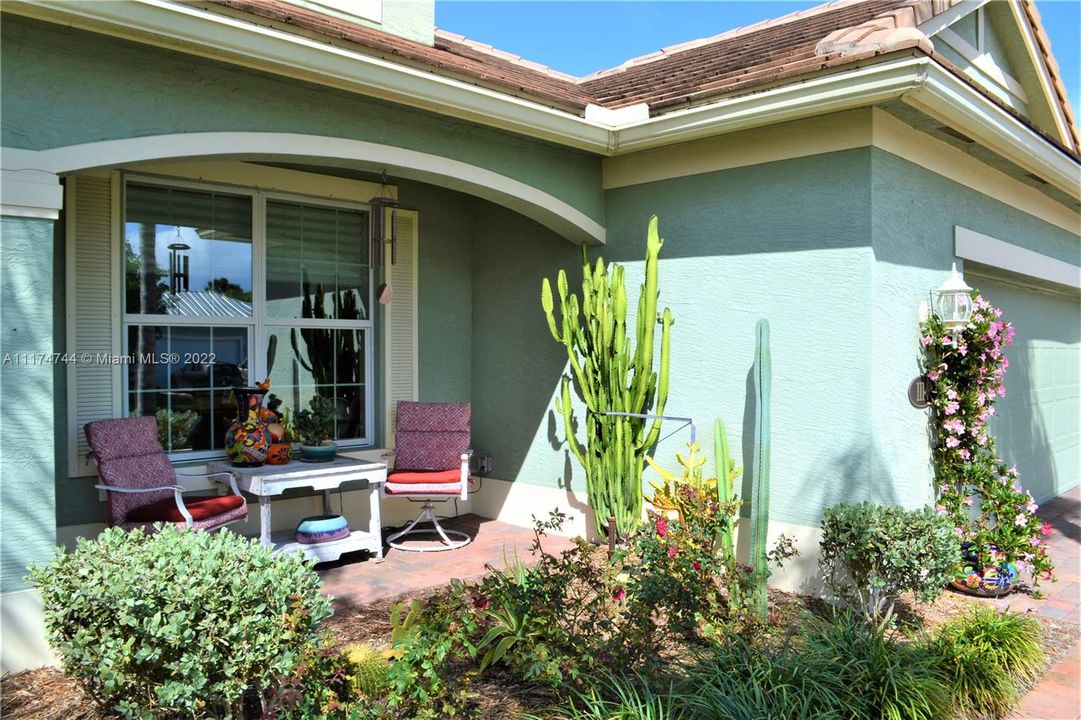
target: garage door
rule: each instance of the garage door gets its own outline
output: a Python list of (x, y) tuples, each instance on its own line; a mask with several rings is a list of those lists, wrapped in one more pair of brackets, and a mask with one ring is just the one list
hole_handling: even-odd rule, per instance
[(1014, 345), (1006, 352), (1010, 363), (1006, 376), (1007, 395), (998, 401), (991, 425), (1001, 456), (1018, 468), (1022, 483), (1040, 503), (1081, 484), (1081, 334), (1081, 305), (1077, 294), (1037, 288), (1028, 282), (974, 268), (966, 263), (966, 280), (992, 303), (1003, 310), (1003, 318), (1013, 323), (1016, 329)]

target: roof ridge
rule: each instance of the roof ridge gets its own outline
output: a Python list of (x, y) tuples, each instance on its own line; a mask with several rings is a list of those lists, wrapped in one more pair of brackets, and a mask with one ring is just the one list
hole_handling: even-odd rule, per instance
[(795, 11), (776, 18), (770, 18), (748, 25), (728, 30), (713, 36), (687, 41), (664, 47), (656, 51), (628, 59), (616, 67), (600, 70), (576, 79), (578, 84), (609, 76), (646, 63), (657, 61), (675, 54), (758, 31), (846, 7), (859, 4), (867, 0), (832, 0), (825, 3), (801, 10)]
[(540, 63), (526, 59), (521, 56), (496, 48), (492, 45), (468, 38), (460, 34), (437, 27), (435, 31), (436, 38), (466, 46), (472, 49), (520, 66), (527, 69), (544, 74), (554, 79), (577, 84), (579, 80), (576, 76), (556, 70)]

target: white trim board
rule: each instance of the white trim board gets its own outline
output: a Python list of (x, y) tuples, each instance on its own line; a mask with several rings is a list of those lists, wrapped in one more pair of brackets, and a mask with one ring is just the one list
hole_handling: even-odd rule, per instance
[(960, 226), (955, 226), (955, 253), (957, 257), (1076, 289), (1081, 289), (1081, 267), (1039, 253)]

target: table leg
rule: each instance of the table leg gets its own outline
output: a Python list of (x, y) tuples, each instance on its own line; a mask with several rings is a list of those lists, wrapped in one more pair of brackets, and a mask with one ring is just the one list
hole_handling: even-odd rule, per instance
[(383, 545), (381, 531), (380, 496), (380, 488), (378, 485), (369, 483), (370, 518), (369, 531), (375, 536), (377, 544), (376, 557), (383, 558)]
[(329, 489), (323, 491), (323, 511), (324, 515), (330, 515), (334, 514), (331, 507), (331, 494)]
[(268, 547), (272, 546), (271, 533), (271, 498), (268, 496), (259, 496), (260, 514), (260, 541), (263, 546)]

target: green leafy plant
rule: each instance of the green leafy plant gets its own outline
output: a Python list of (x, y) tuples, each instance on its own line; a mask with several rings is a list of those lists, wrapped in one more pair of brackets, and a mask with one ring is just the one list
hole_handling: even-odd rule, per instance
[(295, 555), (273, 555), (267, 548), (234, 534), (193, 532), (166, 525), (155, 534), (109, 527), (94, 540), (80, 539), (75, 551), (60, 550), (52, 563), (31, 568), (30, 579), (41, 593), (47, 632), (67, 674), (77, 680), (102, 707), (129, 719), (177, 716), (226, 719), (242, 717), (245, 696), (265, 697), (281, 678), (289, 675), (307, 647), (317, 639), (319, 623), (331, 614), (329, 599), (319, 593), (320, 582), (311, 565)]
[(974, 607), (966, 615), (942, 625), (929, 645), (939, 658), (939, 663), (948, 679), (955, 708), (967, 717), (1002, 717), (1020, 697), (1019, 682), (1032, 682), (1039, 674), (1046, 660), (1040, 641), (1040, 625), (1035, 619), (1016, 613), (999, 613), (992, 608)]
[(158, 438), (163, 448), (167, 451), (179, 450), (187, 447), (193, 430), (199, 419), (198, 413), (191, 411), (178, 411), (166, 409), (160, 409), (154, 414), (158, 425)]
[(902, 592), (911, 591), (922, 602), (933, 601), (952, 577), (959, 558), (959, 550), (951, 522), (930, 509), (909, 510), (896, 506), (883, 506), (865, 502), (857, 504), (840, 504), (826, 510), (823, 516), (819, 569), (828, 588), (851, 607), (875, 622), (887, 623), (891, 620), (896, 599)]
[(1053, 564), (1048, 555), (1045, 540), (1052, 527), (1036, 515), (1038, 505), (1019, 483), (1016, 468), (1008, 467), (999, 457), (987, 426), (997, 398), (1005, 395), (1005, 373), (1009, 363), (1003, 351), (1012, 344), (1015, 330), (1011, 324), (1000, 319), (1002, 314), (977, 292), (973, 292), (973, 312), (968, 325), (956, 331), (947, 327), (934, 315), (922, 325), (925, 375), (930, 382), (931, 426), (934, 439), (933, 454), (938, 494), (937, 512), (949, 517), (964, 551), (964, 563), (957, 563), (956, 579), (974, 590), (989, 582), (1006, 591), (1022, 571), (1030, 574), (1036, 587), (1041, 579), (1053, 579)]
[(655, 679), (641, 676), (630, 676), (603, 672), (596, 678), (592, 679), (587, 688), (576, 691), (566, 707), (544, 717), (528, 716), (528, 720), (681, 720), (692, 717), (685, 712), (685, 702), (670, 685), (662, 692), (654, 691), (650, 684), (656, 684)]
[[(627, 295), (622, 266), (606, 266), (600, 257), (591, 270), (587, 249), (583, 244), (582, 299), (568, 291), (567, 274), (561, 270), (556, 281), (562, 319), (556, 322), (552, 289), (547, 277), (542, 284), (542, 304), (552, 336), (567, 352), (571, 373), (562, 379), (561, 394), (555, 406), (562, 416), (568, 448), (585, 470), (587, 495), (594, 512), (598, 533), (605, 535), (608, 517), (614, 518), (618, 532), (624, 537), (640, 524), (642, 509), (641, 483), (646, 453), (658, 442), (661, 421), (636, 416), (644, 414), (663, 415), (668, 395), (670, 332), (674, 319), (666, 307), (658, 320), (658, 256), (664, 241), (659, 237), (657, 216), (651, 217), (648, 225), (644, 280), (638, 302), (635, 345), (627, 335)], [(570, 386), (573, 381), (587, 408), (584, 447), (576, 436)], [(658, 322), (661, 326), (660, 371), (654, 370), (654, 333)]]
[(293, 420), (295, 434), (301, 443), (308, 446), (319, 446), (333, 438), (336, 415), (334, 400), (316, 395), (309, 402), (309, 407), (298, 411)]
[(769, 510), (771, 439), (771, 387), (772, 369), (768, 319), (761, 319), (756, 323), (755, 357), (753, 368), (755, 395), (755, 418), (750, 529), (751, 539), (751, 564), (755, 581), (752, 588), (751, 605), (760, 620), (765, 620), (768, 609), (767, 583), (770, 573), (767, 546), (769, 518)]

